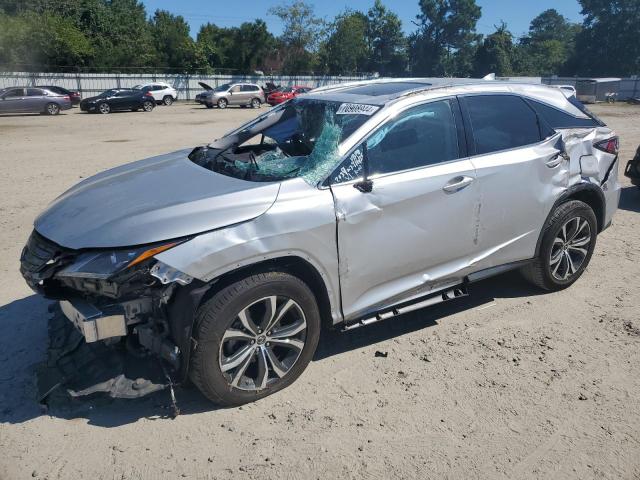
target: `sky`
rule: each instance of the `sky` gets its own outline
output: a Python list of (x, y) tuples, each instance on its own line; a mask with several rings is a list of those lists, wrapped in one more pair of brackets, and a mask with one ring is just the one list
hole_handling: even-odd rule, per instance
[[(267, 14), (268, 9), (272, 6), (281, 4), (282, 0), (243, 0), (238, 2), (230, 0), (159, 0), (142, 0), (150, 15), (157, 9), (164, 9), (183, 16), (191, 25), (191, 35), (195, 37), (201, 24), (210, 22), (223, 27), (236, 26), (246, 21), (252, 21), (257, 18), (263, 19), (271, 32), (278, 36), (282, 30), (282, 24), (278, 18)], [(580, 7), (577, 0), (475, 0), (482, 8), (482, 16), (478, 22), (477, 29), (479, 33), (487, 34), (493, 32), (502, 19), (506, 22), (510, 31), (518, 38), (528, 31), (530, 21), (540, 13), (549, 8), (554, 8), (571, 21), (581, 22)], [(367, 11), (373, 4), (375, 0), (352, 0), (346, 2), (306, 0), (314, 5), (317, 16), (331, 19), (347, 7), (356, 10)], [(412, 22), (418, 12), (418, 0), (382, 0), (386, 6), (400, 16), (406, 34), (416, 29)]]

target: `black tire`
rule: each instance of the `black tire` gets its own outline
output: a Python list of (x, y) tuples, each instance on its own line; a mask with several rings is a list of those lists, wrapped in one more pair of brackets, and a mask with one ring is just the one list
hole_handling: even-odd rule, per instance
[(162, 103), (166, 106), (170, 106), (173, 104), (174, 100), (172, 96), (168, 95), (167, 95), (163, 97)]
[(228, 102), (226, 99), (222, 98), (220, 98), (217, 102), (217, 104), (218, 108), (223, 109), (227, 108), (228, 104)]
[[(206, 397), (216, 404), (223, 406), (234, 406), (251, 402), (272, 394), (288, 386), (302, 374), (314, 355), (319, 339), (321, 324), (319, 311), (314, 295), (306, 284), (298, 278), (283, 272), (267, 272), (253, 275), (234, 283), (219, 291), (198, 309), (193, 333), (196, 343), (193, 354), (190, 370), (190, 378)], [(302, 310), (306, 324), (304, 343), (301, 353), (281, 378), (272, 378), (263, 389), (248, 390), (234, 387), (224, 375), (220, 364), (223, 336), (232, 326), (237, 327), (239, 313), (261, 299), (272, 296), (284, 297), (293, 300)], [(256, 360), (248, 360), (257, 364), (258, 351), (256, 351)], [(245, 371), (249, 371), (251, 364)]]
[[(526, 279), (535, 285), (547, 291), (557, 291), (568, 287), (578, 280), (588, 265), (593, 253), (596, 244), (597, 232), (597, 221), (594, 213), (590, 206), (580, 201), (572, 200), (558, 206), (548, 220), (543, 230), (539, 252), (536, 258), (529, 264), (522, 268), (522, 272)], [(576, 232), (575, 241), (582, 240), (586, 228), (583, 221), (588, 224), (589, 244), (576, 247), (562, 247), (562, 237), (571, 238), (573, 228), (577, 229), (581, 228), (581, 232)], [(552, 255), (560, 260), (553, 262)], [(562, 278), (564, 273), (568, 272), (566, 278)], [(566, 226), (566, 234), (561, 230)], [(577, 251), (585, 250), (586, 254)], [(563, 245), (570, 245), (570, 241)], [(579, 266), (575, 266), (579, 259)], [(571, 257), (572, 251), (575, 256)], [(567, 255), (570, 260), (566, 260)], [(562, 267), (566, 264), (566, 269)]]
[(60, 108), (58, 104), (51, 102), (45, 106), (45, 113), (48, 115), (58, 115), (60, 112)]
[(250, 104), (252, 108), (257, 109), (261, 108), (261, 100), (258, 98), (254, 98), (251, 100), (251, 104)]
[(142, 105), (142, 109), (146, 112), (152, 112), (155, 107), (155, 102), (154, 102), (150, 100), (146, 100), (148, 101), (144, 101)]
[(133, 112), (135, 112), (139, 111), (139, 108), (135, 107), (133, 108), (131, 108), (132, 113)]
[(96, 110), (96, 112), (103, 114), (109, 114), (111, 111), (110, 105), (108, 103), (104, 102), (97, 105)]

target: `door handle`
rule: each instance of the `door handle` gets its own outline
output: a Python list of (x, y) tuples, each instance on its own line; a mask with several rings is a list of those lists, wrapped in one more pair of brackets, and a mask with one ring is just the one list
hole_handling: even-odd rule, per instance
[(567, 160), (569, 159), (568, 155), (564, 152), (559, 152), (559, 153), (546, 162), (545, 161), (546, 166), (550, 168), (554, 168), (561, 164), (563, 160)]
[(474, 177), (464, 176), (457, 176), (449, 181), (443, 188), (444, 191), (448, 193), (454, 193), (459, 191), (463, 189), (469, 185), (474, 181)]

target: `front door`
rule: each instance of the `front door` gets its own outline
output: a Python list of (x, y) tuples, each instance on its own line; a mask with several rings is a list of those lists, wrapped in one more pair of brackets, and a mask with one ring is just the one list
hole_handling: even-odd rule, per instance
[(431, 290), (460, 282), (464, 277), (469, 258), (474, 252), (477, 227), (475, 220), (478, 200), (476, 176), (472, 163), (465, 156), (465, 144), (459, 129), (459, 111), (456, 99), (446, 99), (412, 107), (381, 126), (366, 141), (366, 155), (373, 187), (371, 192), (365, 193), (354, 188), (354, 179), (360, 176), (364, 150), (362, 146), (357, 147), (334, 173), (330, 179), (338, 221), (338, 235), (340, 274), (343, 313), (347, 321), (357, 318), (373, 310), (427, 293)]
[(569, 164), (563, 155), (561, 136), (545, 126), (538, 118), (535, 111), (520, 97), (513, 95), (477, 95), (460, 98), (472, 135), (472, 161), (477, 173), (481, 204), (479, 219), (478, 255), (474, 262), (477, 270), (533, 258), (541, 229), (555, 201), (568, 186)]
[(4, 113), (15, 112), (22, 112), (26, 111), (25, 93), (25, 89), (20, 88), (16, 88), (5, 92), (0, 102), (0, 112), (6, 112)]

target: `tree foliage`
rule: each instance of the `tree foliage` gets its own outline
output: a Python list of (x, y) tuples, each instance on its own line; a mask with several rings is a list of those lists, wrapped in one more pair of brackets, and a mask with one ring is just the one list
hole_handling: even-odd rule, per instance
[(267, 14), (278, 17), (283, 25), (282, 34), (276, 38), (261, 18), (232, 27), (221, 27), (212, 22), (202, 25), (194, 39), (185, 18), (160, 9), (149, 16), (141, 0), (0, 0), (0, 68), (41, 70), (90, 69), (100, 71), (141, 71), (158, 70), (181, 73), (222, 71), (243, 74), (259, 70), (290, 74), (329, 73), (338, 75), (359, 72), (378, 73), (383, 76), (478, 76), (493, 72), (499, 75), (563, 75), (622, 76), (640, 74), (640, 0), (579, 0), (584, 18), (581, 25), (570, 22), (554, 9), (545, 10), (532, 19), (528, 33), (515, 39), (503, 22), (484, 38), (475, 31), (482, 10), (474, 0), (416, 0), (415, 31), (406, 36), (400, 18), (381, 0), (374, 0), (367, 11), (345, 10), (329, 21), (318, 17), (310, 0), (289, 0), (268, 10)]
[(440, 76), (467, 76), (470, 72), (465, 70), (471, 67), (468, 61), (459, 62), (458, 55), (469, 55), (468, 49), (473, 48), (480, 38), (475, 29), (481, 14), (481, 9), (474, 0), (419, 0), (420, 13), (416, 16), (418, 30), (410, 39), (410, 47), (411, 69), (414, 74)]

